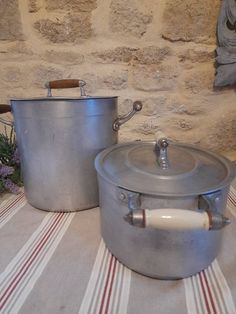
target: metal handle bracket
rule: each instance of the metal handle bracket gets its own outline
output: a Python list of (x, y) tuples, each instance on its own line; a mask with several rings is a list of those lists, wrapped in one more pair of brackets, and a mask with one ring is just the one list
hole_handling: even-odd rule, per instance
[(159, 166), (163, 169), (168, 169), (170, 165), (168, 158), (167, 149), (167, 148), (169, 144), (168, 140), (166, 138), (162, 138), (156, 143), (155, 147), (155, 151), (157, 156), (157, 162)]
[(127, 115), (120, 116), (114, 121), (113, 125), (113, 129), (114, 131), (118, 131), (120, 128), (120, 126), (132, 118), (137, 112), (142, 110), (142, 103), (139, 101), (135, 101), (133, 104), (133, 110), (126, 114)]
[(187, 209), (171, 208), (147, 209), (141, 209), (141, 195), (137, 193), (128, 193), (128, 203), (129, 213), (123, 219), (130, 224), (137, 227), (149, 227), (166, 230), (177, 230), (181, 231), (188, 230), (217, 230), (221, 229), (230, 223), (229, 219), (221, 214), (217, 209), (221, 199), (220, 192), (207, 195), (201, 195), (199, 198), (199, 211)]

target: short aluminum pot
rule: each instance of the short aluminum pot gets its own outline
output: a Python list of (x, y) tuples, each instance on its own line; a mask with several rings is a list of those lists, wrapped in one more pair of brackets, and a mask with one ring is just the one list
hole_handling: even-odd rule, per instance
[(107, 247), (118, 260), (131, 269), (147, 276), (162, 279), (177, 279), (190, 276), (204, 269), (214, 260), (218, 253), (222, 235), (222, 228), (228, 224), (229, 220), (224, 215), (229, 187), (235, 175), (235, 166), (225, 158), (192, 145), (169, 143), (165, 138), (157, 142), (136, 142), (116, 145), (103, 151), (96, 157), (95, 164), (98, 176), (102, 235)]

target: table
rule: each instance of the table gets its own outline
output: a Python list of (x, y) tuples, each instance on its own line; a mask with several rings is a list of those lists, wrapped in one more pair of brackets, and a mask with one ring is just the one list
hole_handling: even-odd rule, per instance
[(0, 313), (41, 314), (56, 314), (60, 313), (69, 314), (103, 313), (136, 314), (171, 314), (176, 313), (180, 314), (223, 313), (232, 314), (236, 313), (236, 244), (236, 182), (231, 188), (227, 208), (227, 215), (231, 218), (232, 222), (224, 231), (223, 243), (218, 257), (207, 269), (196, 275), (183, 280), (167, 281), (152, 279), (133, 272), (118, 262), (106, 248), (100, 234), (99, 208), (72, 213), (56, 213), (42, 211), (34, 208), (27, 203), (23, 190), (18, 196), (12, 196), (4, 201), (0, 206)]

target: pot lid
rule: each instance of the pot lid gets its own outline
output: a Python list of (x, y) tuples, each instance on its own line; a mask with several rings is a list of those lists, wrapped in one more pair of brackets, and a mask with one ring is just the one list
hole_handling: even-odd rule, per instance
[(223, 188), (230, 184), (235, 175), (235, 167), (233, 163), (222, 156), (205, 150), (193, 145), (174, 143), (169, 143), (166, 139), (162, 139), (157, 142), (143, 142), (139, 141), (131, 143), (115, 145), (101, 152), (96, 158), (95, 164), (97, 172), (105, 179), (117, 186), (137, 192), (154, 195), (173, 196), (184, 196), (197, 195), (209, 193)]

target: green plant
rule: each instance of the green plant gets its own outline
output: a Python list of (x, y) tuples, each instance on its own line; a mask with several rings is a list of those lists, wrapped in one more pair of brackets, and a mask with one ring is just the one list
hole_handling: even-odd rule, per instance
[(13, 127), (12, 126), (8, 135), (7, 131), (5, 126), (4, 133), (0, 133), (0, 193), (5, 191), (9, 191), (13, 193), (18, 193), (19, 187), (23, 185), (21, 176), (20, 161), (17, 146), (16, 139)]

